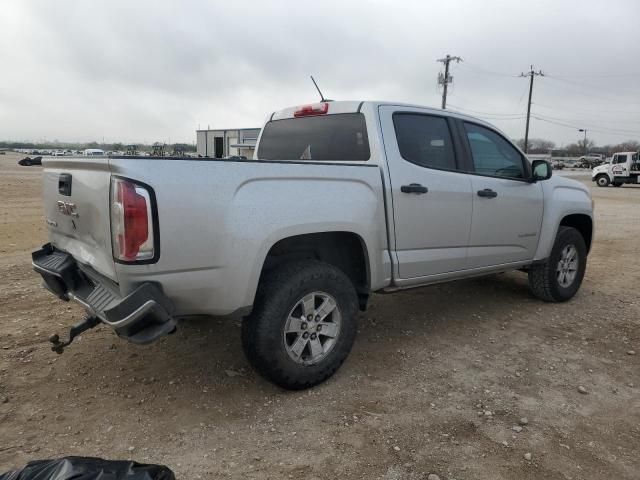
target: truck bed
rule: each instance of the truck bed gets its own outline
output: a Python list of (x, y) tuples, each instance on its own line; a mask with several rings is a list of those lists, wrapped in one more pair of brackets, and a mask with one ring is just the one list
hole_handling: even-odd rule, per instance
[[(327, 229), (355, 232), (375, 248), (369, 252), (373, 279), (389, 277), (378, 272), (390, 270), (387, 244), (384, 193), (379, 166), (373, 164), (300, 161), (279, 161), (139, 156), (97, 157), (48, 157), (43, 159), (46, 211), (52, 245), (72, 254), (77, 261), (87, 265), (115, 282), (125, 296), (147, 280), (159, 281), (166, 294), (174, 300), (177, 316), (183, 312), (222, 315), (233, 313), (237, 306), (251, 306), (263, 263), (270, 247), (280, 239), (302, 232)], [(156, 264), (130, 265), (113, 262), (109, 225), (109, 185), (111, 176), (118, 176), (144, 183), (154, 190), (157, 204), (160, 255)], [(57, 203), (62, 198), (58, 192), (59, 177), (65, 172), (72, 175), (72, 194), (67, 201), (76, 205), (78, 218), (59, 213)], [(249, 285), (239, 290), (236, 285)]]

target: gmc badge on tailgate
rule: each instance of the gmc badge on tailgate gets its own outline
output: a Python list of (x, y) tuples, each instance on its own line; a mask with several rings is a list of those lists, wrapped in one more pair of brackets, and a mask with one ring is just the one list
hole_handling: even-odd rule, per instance
[(62, 214), (76, 218), (80, 217), (76, 210), (76, 205), (73, 203), (61, 201), (57, 201), (57, 205), (58, 211)]

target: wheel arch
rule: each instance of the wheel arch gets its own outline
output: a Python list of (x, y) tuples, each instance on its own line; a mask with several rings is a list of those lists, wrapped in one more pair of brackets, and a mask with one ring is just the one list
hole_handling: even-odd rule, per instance
[(361, 235), (351, 231), (322, 231), (292, 235), (282, 238), (273, 243), (268, 250), (262, 263), (258, 281), (258, 288), (266, 273), (285, 263), (298, 260), (313, 259), (325, 262), (342, 270), (352, 282), (358, 294), (361, 309), (365, 309), (371, 285), (371, 267), (368, 249), (365, 241)]
[(593, 220), (589, 215), (583, 214), (571, 214), (564, 216), (560, 222), (559, 226), (563, 226), (575, 228), (582, 236), (585, 242), (587, 249), (587, 253), (589, 253), (591, 248), (593, 237)]
[(544, 194), (544, 211), (540, 231), (540, 235), (536, 252), (533, 258), (533, 262), (544, 262), (550, 254), (557, 237), (558, 231), (561, 226), (569, 226), (576, 227), (583, 235), (588, 248), (590, 248), (592, 242), (594, 225), (593, 220), (593, 201), (588, 188), (572, 180), (559, 177), (554, 182), (553, 178), (546, 182), (542, 182)]

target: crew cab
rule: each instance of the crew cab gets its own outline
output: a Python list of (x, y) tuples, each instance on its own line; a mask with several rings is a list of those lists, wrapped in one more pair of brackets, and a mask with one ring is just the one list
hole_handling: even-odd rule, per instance
[(588, 188), (579, 182), (553, 175), (550, 164), (542, 159), (531, 162), (500, 130), (483, 121), (460, 113), (398, 103), (338, 101), (292, 107), (271, 114), (260, 133), (254, 159), (119, 157), (44, 158), (43, 162), (45, 215), (50, 242), (33, 254), (33, 268), (43, 276), (45, 286), (63, 300), (76, 300), (88, 310), (87, 320), (72, 328), (67, 343), (52, 337), (54, 351), (61, 352), (75, 334), (100, 322), (112, 327), (118, 335), (135, 343), (147, 343), (175, 330), (178, 320), (194, 315), (242, 317), (242, 343), (249, 362), (266, 378), (288, 390), (314, 386), (332, 375), (345, 360), (355, 339), (357, 312), (366, 308), (371, 292), (387, 292), (513, 270), (527, 271), (532, 293), (548, 303), (570, 300), (581, 286), (593, 233), (592, 202)]
[(640, 183), (640, 162), (638, 152), (621, 152), (613, 154), (611, 162), (606, 164), (595, 167), (592, 171), (592, 180), (600, 187), (605, 187), (611, 184), (617, 187), (627, 184), (636, 184)]

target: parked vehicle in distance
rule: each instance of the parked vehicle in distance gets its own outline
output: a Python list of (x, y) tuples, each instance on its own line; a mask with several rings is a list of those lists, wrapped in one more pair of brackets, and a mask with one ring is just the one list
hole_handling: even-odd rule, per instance
[[(504, 134), (485, 121), (454, 112), (396, 103), (340, 101), (306, 105), (272, 113), (260, 133), (254, 160), (202, 158), (196, 160), (146, 157), (44, 159), (43, 197), (50, 242), (33, 254), (33, 266), (42, 276), (48, 289), (62, 299), (78, 301), (88, 312), (87, 320), (71, 329), (70, 338), (100, 322), (112, 327), (118, 335), (136, 343), (147, 343), (175, 330), (177, 319), (195, 315), (242, 317), (242, 346), (250, 362), (262, 376), (287, 389), (305, 389), (328, 379), (346, 359), (356, 336), (357, 310), (364, 310), (372, 292), (390, 292), (447, 281), (514, 270), (526, 270), (532, 293), (548, 303), (571, 300), (581, 285), (592, 240), (593, 218), (590, 190), (579, 182), (553, 175), (548, 161), (528, 159)], [(60, 352), (70, 343), (53, 336), (53, 349)]]
[(605, 156), (602, 154), (588, 154), (579, 158), (577, 166), (579, 168), (588, 168), (590, 169), (596, 166), (600, 165), (605, 162)]
[(592, 172), (592, 180), (600, 187), (605, 187), (611, 184), (614, 186), (619, 187), (625, 184), (636, 184), (640, 183), (640, 169), (639, 152), (618, 152), (613, 155), (610, 163), (595, 167)]
[(17, 162), (19, 165), (24, 166), (42, 165), (42, 157), (40, 156), (39, 156), (31, 158), (32, 157), (26, 157)]
[(565, 168), (565, 165), (563, 161), (559, 160), (553, 160), (551, 164), (552, 164), (552, 168), (556, 170), (561, 170)]
[(86, 156), (104, 156), (105, 154), (104, 150), (100, 149), (86, 149), (83, 151), (83, 155)]

